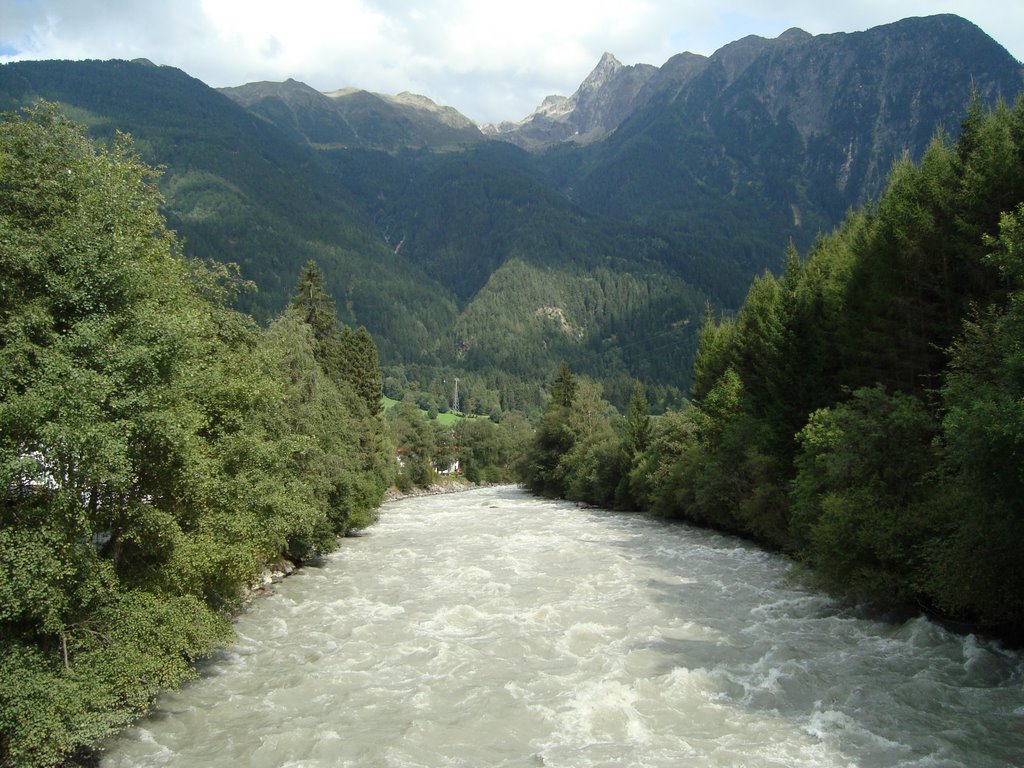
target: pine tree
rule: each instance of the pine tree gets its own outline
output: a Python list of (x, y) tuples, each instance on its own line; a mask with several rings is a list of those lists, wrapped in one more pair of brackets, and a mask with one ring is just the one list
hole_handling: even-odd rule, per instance
[(571, 407), (576, 396), (577, 384), (567, 363), (563, 361), (550, 387), (551, 400), (548, 408)]
[(651, 438), (652, 428), (648, 408), (648, 403), (644, 386), (638, 381), (633, 389), (628, 410), (623, 444), (626, 456), (630, 463), (648, 447)]
[(346, 326), (341, 331), (339, 348), (341, 373), (365, 403), (369, 412), (373, 415), (379, 414), (383, 409), (382, 395), (383, 387), (377, 349), (369, 332), (363, 325), (354, 331)]
[(315, 342), (315, 356), (321, 367), (328, 376), (336, 382), (341, 378), (341, 339), (338, 327), (337, 313), (333, 299), (325, 290), (324, 275), (315, 261), (309, 259), (300, 273), (290, 305), (297, 309), (305, 323), (312, 328)]

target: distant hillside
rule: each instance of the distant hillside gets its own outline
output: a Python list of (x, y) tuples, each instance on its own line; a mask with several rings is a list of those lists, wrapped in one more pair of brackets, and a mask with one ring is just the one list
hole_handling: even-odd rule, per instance
[[(332, 121), (331, 99), (296, 83), (285, 83), (294, 111), (305, 132), (257, 115), (180, 71), (144, 62), (27, 62), (0, 67), (0, 108), (11, 109), (42, 97), (57, 101), (102, 140), (116, 130), (130, 131), (145, 159), (166, 168), (161, 184), (170, 223), (183, 237), (188, 255), (240, 263), (244, 277), (255, 281), (260, 292), (242, 297), (243, 307), (265, 320), (285, 306), (301, 265), (311, 257), (320, 262), (344, 323), (366, 325), (376, 338), (385, 366), (417, 366), (406, 385), (431, 387), (441, 366), (479, 372), (478, 384), (466, 379), (466, 402), (537, 405), (540, 387), (562, 359), (598, 378), (644, 377), (685, 387), (696, 324), (706, 299), (677, 276), (667, 276), (664, 243), (655, 259), (637, 242), (654, 237), (583, 212), (544, 183), (530, 156), (507, 144), (486, 142), (476, 151), (435, 154), (427, 150), (395, 152), (338, 147), (339, 142), (309, 140), (323, 137), (319, 120)], [(543, 269), (544, 292), (526, 293), (506, 281), (492, 282), (493, 273), (511, 259)], [(624, 331), (636, 328), (658, 331), (654, 341), (675, 340), (676, 352), (651, 356), (642, 344), (619, 350)], [(483, 313), (473, 299), (490, 282)], [(599, 268), (608, 277), (582, 285)], [(575, 329), (570, 336), (554, 318), (563, 318)], [(508, 328), (520, 328), (521, 338), (509, 338)]]
[(487, 143), (460, 153), (411, 153), (395, 156), (386, 153), (322, 152), (322, 161), (367, 203), (366, 213), (373, 218), (394, 248), (451, 291), (461, 310), (452, 334), (456, 362), (477, 371), (493, 366), (526, 378), (550, 367), (550, 361), (565, 359), (581, 370), (604, 376), (633, 376), (666, 383), (684, 383), (708, 297), (686, 282), (671, 245), (652, 231), (586, 213), (547, 185), (529, 153), (501, 143)]
[(774, 40), (747, 36), (706, 57), (683, 53), (660, 66), (625, 66), (608, 53), (571, 97), (551, 97), (529, 119), (482, 132), (460, 113), (413, 94), (386, 96), (352, 88), (326, 94), (295, 81), (250, 84), (217, 92), (180, 71), (143, 62), (25, 62), (0, 66), (0, 108), (11, 109), (40, 97), (58, 101), (103, 140), (118, 130), (131, 132), (144, 159), (167, 168), (162, 183), (170, 224), (184, 236), (189, 255), (237, 262), (261, 291), (242, 300), (262, 320), (283, 308), (301, 264), (312, 257), (320, 262), (344, 323), (365, 324), (374, 335), (394, 386), (432, 387), (457, 370), (481, 403), (536, 402), (540, 388), (562, 359), (628, 397), (628, 379), (641, 378), (669, 395), (689, 386), (697, 329), (706, 305), (738, 307), (754, 274), (779, 266), (790, 241), (802, 250), (838, 223), (847, 209), (879, 195), (891, 164), (905, 152), (918, 159), (937, 129), (956, 134), (973, 92), (984, 103), (1014, 98), (1024, 85), (1021, 64), (973, 24), (949, 15), (907, 20), (859, 33), (812, 36), (794, 28)]
[(344, 322), (366, 325), (374, 333), (385, 359), (436, 361), (446, 330), (454, 320), (454, 304), (443, 287), (436, 285), (414, 265), (389, 248), (343, 185), (323, 171), (309, 148), (294, 141), (277, 128), (180, 70), (137, 62), (44, 62), (16, 62), (0, 66), (0, 108), (10, 110), (40, 97), (59, 102), (72, 117), (86, 123), (98, 139), (110, 138), (116, 130), (130, 133), (146, 161), (166, 167), (160, 186), (167, 200), (165, 212), (172, 227), (184, 237), (189, 255), (239, 263), (245, 277), (257, 283), (260, 292), (242, 297), (243, 307), (263, 320), (284, 308), (301, 266), (311, 257), (321, 263)]
[(282, 83), (261, 82), (219, 90), (231, 99), (286, 131), (293, 138), (319, 148), (363, 148), (393, 150), (402, 147), (455, 148), (483, 141), (484, 136), (474, 123), (451, 107), (439, 106), (426, 97), (408, 93), (391, 96), (350, 88), (324, 94), (292, 79)]

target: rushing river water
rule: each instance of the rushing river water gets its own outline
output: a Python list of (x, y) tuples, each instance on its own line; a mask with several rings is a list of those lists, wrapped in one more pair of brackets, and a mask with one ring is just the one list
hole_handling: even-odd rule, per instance
[(790, 582), (784, 560), (734, 539), (634, 515), (609, 513), (535, 499), (514, 488), (499, 488), (389, 503), (369, 535), (348, 540), (321, 566), (304, 568), (237, 620), (238, 642), (203, 665), (203, 678), (159, 700), (155, 713), (111, 743), (102, 768), (176, 767), (319, 768), (557, 766), (562, 768), (728, 766), (755, 768), (912, 766), (981, 768), (1024, 765), (1024, 657), (945, 630), (921, 618), (897, 624), (873, 621)]

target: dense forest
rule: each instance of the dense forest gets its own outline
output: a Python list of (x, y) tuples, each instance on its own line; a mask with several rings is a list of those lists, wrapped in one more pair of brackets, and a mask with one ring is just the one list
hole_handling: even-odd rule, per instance
[(159, 212), (154, 175), (138, 158), (128, 138), (121, 136), (108, 148), (97, 148), (52, 106), (42, 105), (0, 124), (0, 330), (0, 461), (4, 485), (0, 514), (0, 765), (52, 765), (86, 750), (145, 711), (158, 691), (194, 675), (192, 663), (229, 637), (229, 620), (264, 567), (284, 558), (297, 562), (334, 548), (337, 536), (370, 525), (394, 473), (390, 434), (382, 417), (376, 351), (366, 331), (339, 328), (314, 264), (302, 272), (290, 307), (264, 328), (230, 307), (245, 285), (229, 266), (185, 260)]
[(636, 387), (625, 418), (600, 397), (600, 388), (564, 367), (551, 384), (551, 397), (527, 457), (525, 480), (535, 492), (623, 508), (638, 508), (748, 536), (793, 555), (818, 585), (891, 606), (920, 606), (938, 616), (1019, 640), (1024, 636), (1024, 575), (1019, 564), (1024, 541), (1024, 420), (1024, 100), (988, 110), (975, 101), (955, 142), (940, 132), (918, 165), (906, 159), (895, 166), (880, 200), (851, 213), (835, 232), (819, 241), (804, 258), (790, 247), (783, 274), (757, 277), (737, 313), (707, 320), (701, 330), (690, 407), (651, 419), (642, 387)]

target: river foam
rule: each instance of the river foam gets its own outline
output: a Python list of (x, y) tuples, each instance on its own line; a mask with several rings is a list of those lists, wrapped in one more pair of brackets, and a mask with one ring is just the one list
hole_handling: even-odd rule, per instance
[(201, 680), (160, 698), (153, 715), (110, 743), (103, 768), (219, 765), (377, 768), (523, 766), (676, 768), (690, 766), (869, 768), (888, 766), (991, 768), (1021, 765), (1024, 754), (1024, 658), (972, 637), (958, 637), (922, 618), (895, 625), (871, 620), (790, 582), (785, 561), (734, 539), (634, 515), (615, 514), (535, 499), (515, 489), (496, 488), (455, 495), (409, 499), (386, 504), (379, 524), (364, 536), (344, 541), (338, 553), (282, 582), (237, 622), (238, 641), (203, 665)]

